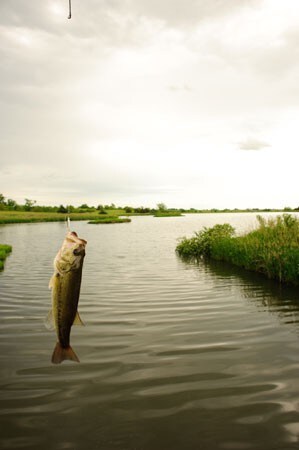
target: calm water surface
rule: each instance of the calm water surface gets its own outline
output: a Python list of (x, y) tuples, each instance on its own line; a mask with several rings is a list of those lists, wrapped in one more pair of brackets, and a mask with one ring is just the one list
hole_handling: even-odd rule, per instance
[(276, 450), (299, 449), (299, 297), (296, 288), (284, 287), (255, 275), (220, 264), (186, 264), (175, 255), (176, 238), (216, 223), (229, 222), (240, 231), (250, 229), (255, 223), (255, 215), (214, 214), (169, 218), (135, 217), (130, 224), (121, 224), (96, 226), (74, 221), (73, 227), (88, 243), (84, 267), (79, 309), (86, 327), (72, 327), (71, 343), (82, 363), (66, 362), (58, 366), (52, 365), (50, 359), (56, 340), (55, 333), (46, 329), (43, 321), (50, 307), (49, 279), (52, 273), (52, 261), (65, 235), (65, 225), (61, 223), (8, 225), (0, 227), (0, 242), (13, 245), (13, 254), (7, 259), (4, 272), (0, 273), (0, 311), (1, 317), (0, 340), (0, 385), (1, 407), (0, 449), (145, 450), (194, 450), (241, 449)]

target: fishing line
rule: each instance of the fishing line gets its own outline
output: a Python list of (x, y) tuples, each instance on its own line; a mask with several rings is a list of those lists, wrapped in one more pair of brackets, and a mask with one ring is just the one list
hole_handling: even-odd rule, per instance
[[(70, 222), (70, 218), (71, 217), (67, 216), (67, 229), (69, 233), (71, 231)], [(71, 0), (69, 0), (69, 12), (68, 19), (71, 19), (72, 15), (71, 8)], [(69, 213), (69, 207), (68, 209), (68, 215)]]
[(70, 221), (70, 216), (69, 218), (70, 211), (69, 204), (67, 207), (67, 212), (66, 221), (67, 231), (70, 232), (71, 232)]
[(71, 10), (71, 0), (69, 0), (69, 12), (68, 19), (71, 19), (72, 15)]

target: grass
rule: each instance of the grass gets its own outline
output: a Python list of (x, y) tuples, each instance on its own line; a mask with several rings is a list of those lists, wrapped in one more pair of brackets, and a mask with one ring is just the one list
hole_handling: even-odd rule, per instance
[[(39, 222), (50, 222), (65, 221), (67, 216), (69, 216), (71, 221), (86, 220), (94, 220), (98, 219), (100, 215), (98, 211), (93, 212), (75, 213), (65, 214), (54, 212), (36, 212), (14, 211), (0, 211), (0, 224), (22, 223)], [(124, 214), (124, 210), (112, 210), (114, 211), (109, 211), (109, 215), (114, 216), (118, 216)], [(102, 216), (107, 217), (106, 214)]]
[(87, 222), (90, 224), (107, 224), (122, 223), (126, 223), (131, 222), (131, 219), (127, 218), (122, 218), (114, 216), (100, 216), (102, 217), (97, 217), (97, 219)]
[[(0, 224), (26, 223), (66, 221), (66, 217), (69, 216), (71, 221), (80, 221), (78, 220), (92, 221), (93, 223), (120, 223), (127, 222), (125, 219), (114, 220), (120, 216), (143, 215), (153, 215), (153, 213), (126, 213), (124, 209), (115, 209), (107, 211), (106, 213), (99, 213), (99, 211), (90, 212), (74, 213), (67, 214), (63, 213), (53, 212), (20, 211), (14, 211), (0, 210)], [(181, 212), (169, 211), (157, 212), (154, 217), (164, 217), (181, 216)], [(109, 219), (113, 217), (113, 222)], [(102, 222), (103, 218), (106, 221)]]
[(169, 211), (161, 212), (159, 211), (154, 214), (154, 217), (177, 217), (182, 216), (181, 212)]
[(105, 214), (101, 214), (97, 211), (93, 212), (75, 213), (65, 214), (54, 212), (36, 212), (14, 211), (0, 211), (0, 224), (25, 223), (66, 221), (66, 217), (70, 217), (71, 222), (81, 220), (90, 221), (87, 223), (98, 224), (119, 223), (130, 222), (132, 219), (124, 218), (120, 218), (119, 215), (125, 215), (125, 211), (121, 209), (116, 209), (112, 210), (109, 210), (109, 215)]
[(0, 270), (3, 270), (4, 266), (4, 262), (6, 258), (12, 250), (12, 247), (8, 245), (2, 244), (0, 244)]
[(259, 223), (258, 228), (244, 235), (236, 236), (233, 228), (229, 224), (217, 225), (211, 228), (205, 228), (189, 239), (183, 238), (178, 245), (176, 250), (179, 255), (185, 258), (210, 258), (216, 260), (225, 261), (252, 271), (261, 273), (272, 279), (287, 283), (299, 285), (299, 219), (289, 214), (266, 220), (260, 216), (257, 216)]

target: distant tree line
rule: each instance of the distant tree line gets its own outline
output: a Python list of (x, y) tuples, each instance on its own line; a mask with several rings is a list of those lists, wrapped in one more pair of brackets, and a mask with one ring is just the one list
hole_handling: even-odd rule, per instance
[(287, 206), (282, 209), (261, 208), (233, 209), (219, 209), (215, 208), (209, 209), (199, 209), (191, 208), (187, 209), (181, 208), (169, 208), (163, 203), (158, 203), (156, 208), (151, 208), (142, 206), (138, 207), (128, 206), (117, 206), (113, 203), (109, 204), (100, 204), (96, 206), (91, 206), (85, 203), (77, 207), (71, 205), (45, 206), (37, 205), (35, 200), (25, 198), (23, 204), (19, 204), (13, 199), (7, 198), (2, 194), (0, 192), (0, 210), (13, 211), (51, 212), (56, 212), (64, 214), (73, 213), (98, 212), (101, 214), (107, 214), (107, 211), (112, 210), (121, 210), (128, 214), (153, 214), (158, 211), (163, 212), (200, 213), (212, 213), (235, 212), (262, 212), (281, 211), (286, 212), (299, 211), (299, 206), (296, 208), (292, 208)]
[(96, 206), (91, 206), (85, 203), (77, 207), (70, 205), (65, 205), (61, 204), (57, 206), (51, 206), (37, 205), (36, 200), (28, 199), (29, 198), (24, 199), (24, 203), (19, 204), (14, 200), (10, 198), (6, 198), (3, 194), (0, 194), (0, 210), (13, 211), (20, 211), (43, 212), (56, 212), (64, 214), (73, 213), (77, 213), (94, 212), (98, 211), (101, 214), (105, 214), (112, 210), (120, 210), (124, 211), (129, 214), (131, 213), (146, 214), (150, 214), (156, 210), (147, 207), (139, 206), (141, 207), (125, 206), (117, 206), (113, 203), (109, 204), (100, 204)]

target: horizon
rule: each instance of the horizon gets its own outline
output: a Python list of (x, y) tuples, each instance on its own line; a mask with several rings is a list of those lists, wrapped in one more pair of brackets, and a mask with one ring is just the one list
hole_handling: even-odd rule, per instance
[(113, 205), (116, 209), (120, 208), (131, 207), (134, 209), (141, 208), (141, 207), (153, 209), (157, 209), (159, 204), (164, 204), (167, 210), (173, 209), (196, 210), (206, 210), (210, 211), (217, 210), (221, 211), (226, 210), (232, 211), (237, 210), (266, 210), (281, 211), (289, 209), (294, 210), (299, 210), (299, 204), (293, 207), (289, 205), (285, 205), (282, 207), (272, 207), (268, 206), (260, 207), (247, 207), (241, 208), (237, 206), (230, 208), (228, 207), (218, 208), (215, 206), (208, 208), (201, 208), (194, 206), (187, 207), (183, 206), (171, 206), (161, 201), (154, 205), (150, 205), (143, 203), (136, 205), (125, 202), (123, 204), (111, 202), (112, 201), (102, 202), (90, 203), (86, 201), (79, 203), (72, 203), (72, 204), (63, 202), (57, 203), (48, 203), (42, 204), (38, 202), (34, 199), (29, 199), (29, 197), (25, 197), (22, 201), (18, 201), (10, 196), (6, 196), (2, 194), (4, 199), (5, 204), (9, 200), (15, 200), (18, 206), (24, 206), (27, 199), (34, 202), (32, 207), (59, 207), (59, 206), (79, 208), (83, 205), (86, 205), (90, 208), (96, 208), (99, 206), (110, 207)]

